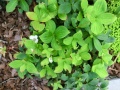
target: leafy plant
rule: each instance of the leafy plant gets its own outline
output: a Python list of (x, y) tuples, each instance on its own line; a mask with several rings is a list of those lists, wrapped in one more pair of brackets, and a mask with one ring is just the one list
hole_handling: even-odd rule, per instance
[(29, 6), (27, 2), (25, 1), (27, 0), (10, 0), (6, 6), (6, 10), (7, 12), (11, 12), (15, 10), (16, 6), (17, 6), (21, 9), (25, 11), (29, 11)]
[[(20, 77), (24, 79), (24, 76), (29, 74), (29, 73), (41, 78), (47, 78), (49, 81), (48, 85), (52, 86), (53, 90), (62, 89), (60, 90), (71, 89), (79, 90), (81, 89), (90, 90), (101, 89), (105, 90), (107, 85), (107, 83), (104, 79), (108, 76), (107, 69), (108, 66), (112, 65), (113, 61), (108, 49), (113, 41), (113, 37), (109, 36), (109, 32), (106, 34), (103, 33), (104, 30), (103, 25), (107, 25), (110, 24), (115, 21), (117, 17), (111, 13), (107, 13), (107, 4), (105, 0), (95, 0), (97, 1), (93, 5), (89, 5), (88, 0), (65, 0), (67, 1), (61, 0), (48, 0), (42, 0), (44, 1), (35, 6), (34, 11), (35, 12), (27, 12), (26, 14), (31, 21), (31, 23), (30, 24), (33, 30), (33, 34), (28, 38), (30, 39), (24, 38), (20, 42), (20, 46), (25, 46), (26, 50), (22, 52), (15, 55), (16, 60), (15, 60), (9, 64), (12, 68), (16, 68)], [(103, 18), (104, 15), (107, 18)], [(104, 36), (105, 38), (102, 37)]]

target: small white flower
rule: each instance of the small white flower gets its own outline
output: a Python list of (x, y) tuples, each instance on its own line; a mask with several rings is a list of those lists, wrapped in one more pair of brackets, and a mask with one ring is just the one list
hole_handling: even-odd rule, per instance
[(36, 43), (38, 43), (38, 36), (36, 35), (32, 35), (28, 38), (34, 41)]
[(49, 58), (49, 59), (50, 64), (51, 63), (53, 62), (52, 57)]

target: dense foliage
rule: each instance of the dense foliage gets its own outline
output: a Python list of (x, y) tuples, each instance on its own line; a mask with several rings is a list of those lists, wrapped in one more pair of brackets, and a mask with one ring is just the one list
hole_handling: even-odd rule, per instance
[[(107, 67), (113, 64), (112, 57), (109, 53), (108, 49), (113, 41), (114, 38), (109, 35), (111, 33), (104, 34), (104, 26), (112, 24), (117, 18), (114, 14), (107, 12), (107, 4), (105, 0), (98, 0), (92, 5), (89, 4), (88, 0), (42, 0), (39, 4), (34, 7), (34, 11), (29, 11), (24, 8), (19, 2), (25, 2), (25, 0), (12, 0), (6, 5), (6, 10), (9, 12), (13, 11), (17, 5), (20, 5), (23, 10), (29, 12), (26, 12), (27, 17), (31, 20), (30, 25), (30, 30), (32, 31), (32, 35), (28, 38), (23, 38), (20, 42), (20, 46), (22, 46), (23, 50), (15, 55), (16, 60), (10, 63), (10, 67), (17, 69), (19, 77), (24, 78), (25, 74), (27, 76), (34, 75), (40, 78), (45, 78), (49, 80), (48, 86), (52, 86), (53, 90), (57, 90), (61, 87), (61, 90), (79, 90), (83, 88), (86, 90), (94, 90), (98, 89), (102, 90), (106, 90), (107, 82), (105, 79), (108, 75), (107, 71)], [(15, 2), (14, 4), (13, 6), (13, 2)]]

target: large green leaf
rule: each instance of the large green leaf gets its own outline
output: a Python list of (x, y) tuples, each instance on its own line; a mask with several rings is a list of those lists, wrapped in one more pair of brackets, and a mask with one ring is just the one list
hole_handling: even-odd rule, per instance
[(72, 69), (71, 66), (71, 65), (65, 62), (64, 63), (64, 70), (68, 70), (69, 72), (70, 74)]
[(52, 41), (53, 37), (52, 33), (48, 31), (46, 32), (44, 32), (41, 36), (40, 34), (40, 39), (45, 43), (50, 43)]
[(81, 31), (79, 31), (77, 32), (73, 35), (74, 40), (75, 39), (80, 40), (82, 37), (83, 36)]
[(70, 45), (72, 43), (73, 37), (68, 37), (64, 39), (63, 42), (65, 45)]
[(25, 0), (20, 0), (19, 3), (20, 7), (25, 11), (29, 11), (29, 6)]
[(45, 25), (37, 21), (33, 21), (32, 20), (31, 25), (36, 31), (40, 32), (44, 29)]
[(10, 67), (15, 68), (20, 68), (23, 64), (24, 63), (20, 60), (15, 60), (10, 63), (9, 64)]
[(98, 21), (103, 24), (107, 24), (105, 25), (113, 23), (117, 18), (114, 14), (108, 13), (104, 13), (100, 14), (97, 18)]
[(96, 73), (102, 78), (104, 78), (108, 76), (107, 70), (105, 66), (103, 65), (105, 64), (97, 64), (92, 66), (92, 71)]
[(28, 12), (26, 13), (27, 17), (31, 20), (35, 20), (38, 21), (38, 18), (36, 13), (32, 12)]
[(102, 24), (98, 22), (95, 22), (91, 24), (91, 31), (95, 34), (97, 35), (101, 33), (103, 30), (104, 29)]
[(67, 18), (67, 14), (58, 14), (58, 17), (62, 20), (66, 20)]
[(61, 4), (60, 5), (58, 9), (58, 13), (65, 13), (66, 14), (70, 12), (71, 10), (71, 4), (69, 2), (65, 2)]
[(100, 51), (102, 50), (102, 46), (99, 40), (95, 38), (93, 38), (94, 45), (97, 50)]
[(96, 0), (95, 4), (94, 5), (94, 9), (95, 13), (94, 13), (96, 16), (101, 14), (102, 13), (106, 12), (107, 10), (107, 4), (105, 0)]
[(68, 29), (64, 26), (60, 26), (56, 29), (55, 34), (56, 38), (59, 39), (63, 38), (69, 34), (70, 33)]
[(7, 3), (9, 4), (6, 5), (6, 10), (7, 12), (11, 12), (15, 10), (15, 8), (18, 4), (18, 0), (9, 0), (11, 1)]
[(54, 21), (52, 20), (50, 20), (46, 22), (46, 30), (51, 31), (49, 32), (54, 33), (55, 29), (56, 29), (56, 25)]
[(29, 73), (37, 73), (37, 70), (34, 64), (30, 62), (27, 62), (27, 68), (26, 68)]

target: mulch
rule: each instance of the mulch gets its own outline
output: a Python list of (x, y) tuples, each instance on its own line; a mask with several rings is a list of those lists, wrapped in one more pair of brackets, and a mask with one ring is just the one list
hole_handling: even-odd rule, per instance
[[(14, 54), (18, 52), (19, 52), (19, 48), (18, 44), (21, 39), (25, 37), (27, 38), (30, 34), (29, 27), (29, 21), (25, 14), (24, 13), (22, 14), (18, 13), (18, 11), (17, 10), (11, 13), (6, 13), (5, 10), (0, 9), (0, 47), (6, 47), (6, 53), (1, 56), (3, 57), (0, 57), (0, 90), (50, 90), (49, 88), (45, 86), (47, 82), (46, 81), (46, 80), (41, 79), (34, 77), (30, 79), (26, 78), (24, 79), (20, 79), (17, 74), (17, 72), (16, 70), (9, 67), (8, 65), (13, 59), (14, 61)], [(0, 53), (2, 53), (1, 51)]]
[[(11, 13), (6, 13), (5, 10), (1, 9), (0, 10), (0, 47), (6, 47), (6, 53), (0, 57), (0, 90), (50, 90), (46, 85), (47, 81), (43, 79), (41, 79), (34, 77), (31, 79), (26, 78), (24, 79), (20, 79), (17, 74), (16, 70), (9, 67), (8, 65), (13, 59), (14, 61), (14, 54), (18, 52), (19, 52), (19, 48), (18, 44), (21, 39), (30, 35), (29, 27), (29, 23), (30, 23), (28, 19), (24, 13), (22, 14), (18, 13), (18, 11), (17, 10)], [(115, 64), (110, 67), (109, 67), (108, 71), (111, 77), (112, 76), (120, 77), (120, 64), (116, 63)]]

